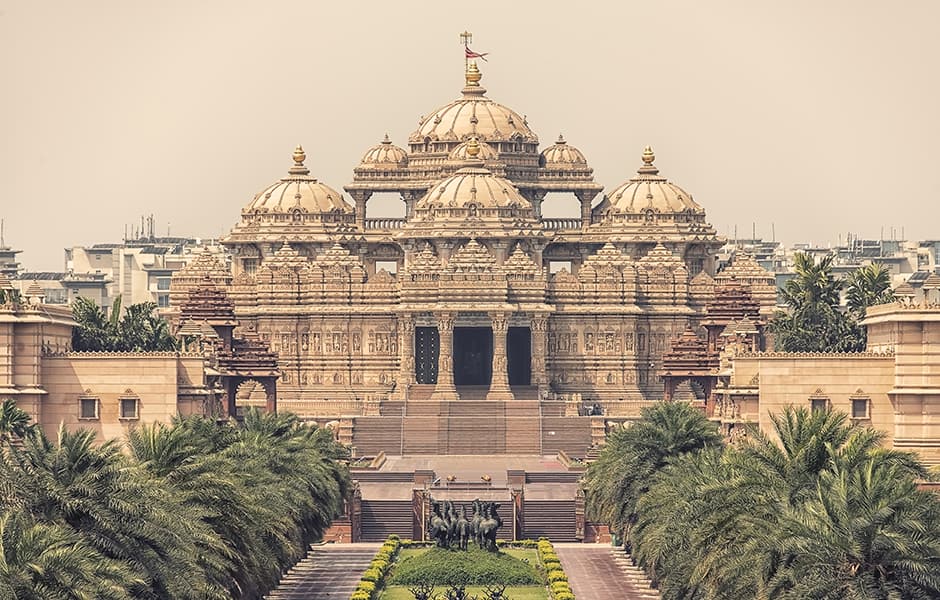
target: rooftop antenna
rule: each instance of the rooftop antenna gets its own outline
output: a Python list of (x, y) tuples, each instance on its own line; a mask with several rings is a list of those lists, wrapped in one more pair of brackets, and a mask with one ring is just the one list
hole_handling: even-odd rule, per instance
[(772, 242), (774, 242), (776, 241), (775, 232), (775, 225), (772, 221), (771, 225), (772, 233)]
[(0, 218), (0, 248), (1, 248), (5, 247), (4, 230), (4, 220)]

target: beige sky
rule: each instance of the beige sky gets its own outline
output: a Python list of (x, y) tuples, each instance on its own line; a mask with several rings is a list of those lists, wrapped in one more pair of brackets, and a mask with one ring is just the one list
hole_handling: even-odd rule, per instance
[(599, 182), (610, 190), (635, 172), (643, 145), (652, 144), (662, 173), (694, 195), (720, 233), (746, 235), (756, 221), (758, 235), (790, 241), (834, 242), (848, 231), (875, 238), (894, 227), (912, 239), (940, 237), (940, 174), (937, 144), (940, 137), (940, 1), (794, 1), (422, 2), (72, 1), (0, 0), (0, 215), (6, 222), (6, 243), (25, 250), (20, 259), (29, 270), (62, 269), (62, 247), (120, 240), (125, 224), (153, 212), (161, 234), (215, 236), (230, 229), (254, 194), (287, 171), (294, 144), (303, 142), (313, 174), (338, 189), (348, 182), (363, 152), (386, 132), (402, 146), (419, 118), (460, 95), (463, 61), (457, 33), (469, 27), (476, 50), (492, 53), (482, 67), (489, 97), (523, 113), (546, 146), (561, 132), (585, 153)]

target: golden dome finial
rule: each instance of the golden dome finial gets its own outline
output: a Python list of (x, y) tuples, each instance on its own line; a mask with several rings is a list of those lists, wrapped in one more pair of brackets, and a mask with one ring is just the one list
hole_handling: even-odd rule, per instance
[(386, 133), (382, 142), (382, 144), (386, 144), (387, 145), (391, 144), (391, 141), (387, 133)]
[(306, 158), (306, 155), (302, 147), (299, 143), (293, 152), (292, 157), (295, 163), (295, 166), (303, 166), (304, 162)]
[(472, 159), (476, 159), (480, 152), (480, 146), (478, 141), (476, 137), (471, 137), (468, 141), (466, 150), (468, 156)]
[(651, 166), (655, 159), (655, 154), (650, 146), (646, 146), (643, 152), (642, 157), (643, 162), (647, 166)]
[(558, 139), (556, 143), (559, 144), (566, 144), (566, 141), (561, 133), (559, 133)]
[(303, 165), (306, 158), (306, 155), (302, 147), (299, 143), (293, 152), (292, 157), (294, 164), (288, 171), (290, 175), (298, 176), (307, 175), (309, 174), (309, 170)]
[(469, 61), (467, 66), (466, 75), (466, 87), (479, 87), (482, 76), (475, 61)]

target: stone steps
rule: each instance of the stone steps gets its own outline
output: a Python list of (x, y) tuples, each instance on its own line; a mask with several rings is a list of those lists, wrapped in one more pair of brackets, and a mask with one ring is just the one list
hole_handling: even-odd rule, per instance
[(265, 597), (269, 600), (347, 600), (357, 586), (362, 573), (368, 566), (381, 544), (325, 544), (312, 547), (307, 556), (288, 571), (275, 589)]
[(622, 570), (626, 579), (634, 590), (640, 594), (638, 597), (645, 599), (659, 599), (661, 596), (659, 591), (651, 587), (651, 583), (643, 569), (633, 564), (631, 557), (620, 550), (614, 549), (612, 553), (614, 561)]
[(555, 542), (576, 542), (576, 526), (575, 501), (543, 500), (524, 500), (524, 538), (535, 539), (543, 536)]
[(363, 499), (361, 505), (361, 540), (369, 542), (377, 542), (384, 541), (390, 534), (397, 534), (403, 539), (410, 539), (414, 536), (413, 525), (413, 508), (411, 500), (367, 500)]

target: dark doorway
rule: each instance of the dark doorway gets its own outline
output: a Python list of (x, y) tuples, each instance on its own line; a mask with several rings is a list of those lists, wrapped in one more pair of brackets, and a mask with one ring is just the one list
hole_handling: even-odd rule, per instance
[(492, 329), (487, 327), (459, 327), (454, 329), (453, 349), (454, 363), (454, 381), (457, 386), (468, 386), (473, 385), (488, 386), (491, 380), (492, 360)]
[(439, 334), (436, 327), (415, 327), (415, 375), (417, 384), (436, 384), (438, 375), (439, 345)]
[(507, 346), (508, 371), (509, 385), (514, 386), (526, 386), (531, 385), (531, 335), (529, 327), (510, 327), (508, 331)]

